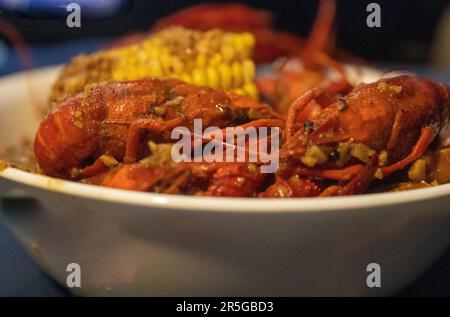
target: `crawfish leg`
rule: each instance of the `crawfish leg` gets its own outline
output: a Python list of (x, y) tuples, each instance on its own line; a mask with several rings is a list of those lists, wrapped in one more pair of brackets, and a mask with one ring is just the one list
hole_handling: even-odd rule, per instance
[(108, 168), (103, 161), (99, 158), (98, 158), (90, 165), (82, 169), (77, 176), (80, 178), (86, 178), (94, 176), (104, 171)]
[(180, 193), (180, 187), (187, 182), (190, 175), (190, 171), (188, 170), (186, 170), (178, 176), (175, 179), (169, 187), (163, 191), (163, 193), (168, 194), (176, 194)]
[(354, 177), (351, 181), (343, 186), (333, 185), (324, 190), (319, 196), (324, 197), (332, 196), (349, 195), (354, 195), (364, 193), (370, 184), (374, 177), (376, 171), (378, 167), (378, 155), (375, 154), (370, 161), (363, 172)]
[(357, 164), (350, 166), (343, 169), (322, 169), (322, 170), (298, 167), (294, 170), (294, 174), (301, 176), (305, 176), (320, 177), (328, 179), (336, 180), (349, 181), (355, 177), (359, 174), (364, 172), (366, 168), (363, 164)]
[(408, 156), (401, 160), (393, 164), (388, 166), (381, 169), (383, 176), (387, 176), (397, 171), (402, 169), (422, 156), (427, 149), (429, 145), (430, 145), (434, 138), (434, 133), (432, 127), (426, 127), (422, 129), (421, 134), (417, 142), (414, 146), (411, 152)]
[(100, 185), (103, 186), (122, 189), (140, 191), (150, 191), (167, 173), (165, 170), (148, 168), (143, 165), (137, 164), (124, 164), (116, 167), (107, 172), (107, 174), (100, 181)]

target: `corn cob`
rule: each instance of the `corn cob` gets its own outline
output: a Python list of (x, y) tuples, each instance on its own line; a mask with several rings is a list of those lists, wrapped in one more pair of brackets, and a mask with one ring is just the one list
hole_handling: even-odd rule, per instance
[(140, 79), (144, 77), (170, 77), (179, 79), (193, 84), (204, 85), (216, 88), (231, 90), (239, 94), (248, 95), (256, 99), (258, 94), (254, 81), (255, 75), (255, 65), (250, 58), (255, 41), (253, 35), (249, 33), (229, 33), (216, 29), (203, 32), (190, 30), (179, 27), (173, 27), (154, 34), (137, 44), (127, 46), (83, 56), (76, 57), (63, 71), (53, 88), (50, 100), (56, 103), (68, 95), (72, 95), (83, 90), (86, 86), (102, 82)]

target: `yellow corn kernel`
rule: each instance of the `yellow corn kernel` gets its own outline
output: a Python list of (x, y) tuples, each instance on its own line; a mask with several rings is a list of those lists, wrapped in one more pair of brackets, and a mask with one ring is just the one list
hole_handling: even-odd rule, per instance
[(255, 85), (256, 84), (250, 83), (246, 83), (243, 88), (243, 89), (246, 93), (246, 94), (255, 99), (257, 99), (259, 94), (257, 89)]
[(186, 82), (187, 83), (192, 83), (192, 77), (187, 73), (182, 73), (180, 77), (182, 81)]
[(171, 74), (171, 56), (167, 54), (164, 54), (160, 56), (160, 61), (163, 73), (164, 74)]
[(164, 44), (160, 38), (158, 37), (151, 37), (151, 39), (150, 37), (148, 41), (150, 45), (150, 46), (155, 47), (160, 47), (164, 45)]
[(240, 87), (242, 84), (243, 80), (242, 69), (241, 65), (238, 62), (234, 62), (231, 67), (232, 76), (233, 82), (233, 87)]
[(223, 45), (221, 49), (221, 54), (225, 62), (229, 62), (233, 60), (234, 56), (235, 56), (234, 51), (232, 47), (228, 45)]
[(130, 71), (125, 72), (123, 78), (121, 79), (126, 80), (132, 80), (135, 76), (135, 72), (134, 70), (130, 70)]
[(213, 88), (218, 88), (219, 86), (219, 80), (220, 82), (218, 71), (213, 67), (208, 67), (206, 71), (207, 77), (207, 85)]
[(209, 66), (213, 67), (217, 67), (222, 61), (222, 57), (219, 53), (215, 53), (210, 59), (209, 62)]
[(243, 61), (242, 65), (244, 82), (246, 83), (250, 83), (254, 81), (255, 75), (255, 66), (253, 62), (251, 60), (247, 59)]
[(143, 50), (139, 51), (137, 53), (138, 60), (138, 63), (145, 63), (149, 61), (149, 57), (147, 51)]
[(123, 72), (119, 70), (116, 70), (112, 72), (112, 76), (113, 80), (117, 80), (117, 81), (122, 79), (123, 77)]
[(177, 57), (173, 56), (171, 62), (172, 73), (177, 74), (181, 74), (184, 70), (184, 65), (181, 60)]
[(235, 88), (234, 90), (233, 88), (233, 92), (239, 95), (246, 95), (246, 93), (243, 89), (239, 88)]
[(151, 46), (147, 51), (150, 60), (159, 59), (160, 55), (161, 55), (160, 50), (160, 48), (156, 46)]
[(206, 85), (207, 83), (206, 75), (204, 70), (200, 68), (197, 68), (193, 70), (192, 75), (192, 79), (194, 84), (199, 85)]
[(133, 79), (137, 79), (142, 78), (148, 76), (148, 75), (143, 67), (142, 68), (138, 68), (135, 74), (136, 77)]
[(161, 66), (161, 64), (156, 60), (152, 60), (149, 64), (149, 71), (151, 76), (161, 76), (163, 72)]
[(206, 55), (203, 53), (201, 53), (197, 56), (196, 61), (196, 66), (199, 68), (204, 68), (206, 66), (207, 60)]
[(237, 34), (234, 38), (233, 45), (236, 50), (239, 54), (244, 55), (248, 49), (245, 40), (242, 36), (238, 35)]
[(255, 44), (255, 38), (253, 34), (248, 32), (244, 32), (246, 33), (241, 34), (243, 42), (244, 42), (246, 46), (250, 48), (254, 46)]
[(222, 63), (218, 66), (218, 70), (220, 77), (220, 87), (226, 89), (231, 87), (231, 71), (229, 66), (227, 65), (229, 64)]
[(222, 41), (224, 42), (222, 43), (229, 45), (233, 45), (234, 41), (235, 34), (231, 33), (226, 33), (223, 37)]

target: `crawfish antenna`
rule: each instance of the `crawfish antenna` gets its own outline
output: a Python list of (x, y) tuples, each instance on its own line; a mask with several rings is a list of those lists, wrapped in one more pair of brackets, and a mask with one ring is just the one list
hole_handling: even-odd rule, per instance
[(320, 51), (324, 52), (329, 46), (330, 40), (333, 34), (333, 26), (335, 21), (336, 9), (336, 0), (320, 0), (318, 11), (309, 36), (307, 40), (306, 46), (306, 50), (314, 52), (316, 51)]

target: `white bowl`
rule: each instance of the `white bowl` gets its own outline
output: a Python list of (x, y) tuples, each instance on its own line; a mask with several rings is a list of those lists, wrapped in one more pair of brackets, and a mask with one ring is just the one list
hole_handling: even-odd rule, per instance
[[(86, 185), (32, 174), (12, 168), (0, 172), (0, 196), (5, 197), (1, 216), (44, 270), (64, 286), (69, 273), (65, 271), (69, 263), (78, 263), (81, 267), (81, 288), (72, 289), (76, 294), (95, 295), (213, 295), (218, 296), (265, 295), (270, 296), (293, 295), (380, 295), (391, 294), (405, 286), (429, 266), (450, 242), (450, 185), (404, 192), (363, 195), (347, 197), (279, 200), (275, 199), (229, 199), (175, 196), (125, 191)], [(56, 68), (38, 70), (28, 75), (21, 74), (0, 78), (0, 145), (13, 144), (25, 136), (32, 137), (40, 118), (30, 103), (24, 78), (28, 76), (35, 99), (45, 100), (48, 88), (55, 76)], [(370, 288), (366, 285), (367, 267), (371, 262), (381, 265), (381, 288)], [(33, 200), (8, 198), (19, 189)]]

